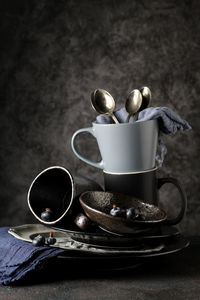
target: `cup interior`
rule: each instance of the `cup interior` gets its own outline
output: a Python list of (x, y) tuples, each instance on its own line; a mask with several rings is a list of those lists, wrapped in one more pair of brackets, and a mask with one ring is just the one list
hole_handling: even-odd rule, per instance
[[(31, 185), (29, 189), (28, 196), (28, 204), (30, 209), (37, 219), (38, 219), (44, 223), (50, 224), (55, 222), (62, 218), (63, 214), (67, 212), (71, 205), (73, 197), (73, 182), (72, 177), (69, 172), (65, 169), (60, 167), (52, 167), (45, 170), (38, 175), (34, 180)], [(50, 208), (53, 213), (53, 216), (51, 222), (44, 222), (41, 218), (41, 213), (45, 211), (46, 208)]]

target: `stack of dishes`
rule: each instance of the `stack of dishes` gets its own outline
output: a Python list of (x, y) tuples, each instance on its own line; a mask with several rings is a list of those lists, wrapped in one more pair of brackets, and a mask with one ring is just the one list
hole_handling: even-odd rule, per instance
[[(152, 257), (157, 257), (176, 252), (188, 246), (189, 242), (176, 228), (165, 224), (166, 220), (166, 214), (159, 207), (141, 202), (141, 201), (130, 196), (115, 193), (95, 192), (85, 192), (80, 197), (80, 202), (85, 214), (95, 225), (90, 227), (86, 230), (81, 230), (76, 226), (72, 224), (67, 228), (61, 228), (51, 227), (40, 224), (28, 224), (16, 227), (10, 228), (9, 233), (18, 238), (30, 242), (38, 235), (42, 235), (47, 239), (51, 230), (57, 242), (50, 247), (57, 247), (67, 250), (58, 258), (68, 260), (76, 267), (76, 265), (87, 264), (87, 268), (106, 270), (117, 270), (133, 268), (145, 262)], [(143, 220), (132, 220), (121, 217), (109, 215), (114, 203), (123, 209), (127, 209), (133, 207), (139, 209), (144, 216)], [(90, 260), (95, 263), (89, 264)]]

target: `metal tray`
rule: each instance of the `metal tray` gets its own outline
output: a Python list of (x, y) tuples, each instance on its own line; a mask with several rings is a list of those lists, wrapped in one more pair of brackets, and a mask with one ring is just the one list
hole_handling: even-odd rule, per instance
[(50, 247), (56, 247), (73, 252), (77, 252), (86, 254), (99, 255), (106, 255), (104, 256), (115, 255), (113, 256), (120, 255), (147, 254), (159, 252), (166, 246), (164, 244), (159, 242), (154, 245), (150, 243), (143, 242), (137, 243), (133, 246), (115, 247), (101, 247), (76, 241), (72, 239), (68, 233), (63, 231), (53, 229), (44, 225), (40, 224), (26, 224), (16, 227), (10, 228), (8, 232), (17, 238), (21, 239), (25, 241), (32, 242), (33, 238), (39, 234), (45, 236), (46, 239), (49, 235), (49, 231), (53, 231), (55, 239), (56, 237), (57, 242)]
[(103, 246), (132, 246), (142, 241), (153, 240), (158, 240), (162, 241), (176, 236), (181, 235), (176, 227), (168, 226), (158, 226), (157, 228), (153, 228), (147, 232), (139, 233), (141, 234), (123, 235), (117, 234), (97, 228), (94, 232), (87, 232), (79, 231), (75, 229), (71, 230), (72, 229), (65, 229), (61, 228), (53, 227), (54, 229), (62, 231), (68, 233), (73, 240), (94, 245)]

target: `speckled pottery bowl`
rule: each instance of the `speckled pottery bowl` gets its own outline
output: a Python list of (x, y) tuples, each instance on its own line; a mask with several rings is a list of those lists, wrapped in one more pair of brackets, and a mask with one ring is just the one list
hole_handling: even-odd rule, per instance
[[(158, 207), (154, 205), (145, 203), (140, 200), (128, 195), (117, 193), (106, 192), (100, 191), (89, 191), (83, 193), (79, 198), (80, 203), (87, 216), (94, 222), (96, 222), (101, 228), (109, 231), (114, 233), (127, 234), (135, 234), (143, 231), (148, 230), (153, 226), (162, 223), (166, 220), (166, 213)], [(133, 207), (139, 209), (145, 220), (130, 220), (122, 217), (118, 217), (110, 215), (110, 211), (114, 205), (115, 204), (122, 209), (127, 209)]]

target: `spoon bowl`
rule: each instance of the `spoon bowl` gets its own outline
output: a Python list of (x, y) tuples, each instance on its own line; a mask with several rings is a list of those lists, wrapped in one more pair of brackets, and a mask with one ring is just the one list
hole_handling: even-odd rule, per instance
[(142, 104), (142, 100), (143, 100), (141, 92), (137, 89), (134, 89), (129, 95), (126, 101), (125, 107), (127, 112), (128, 112), (128, 116), (126, 120), (126, 123), (128, 123), (130, 119), (131, 115), (132, 115), (138, 112)]
[(113, 112), (115, 108), (115, 102), (112, 96), (106, 91), (102, 89), (96, 89), (91, 95), (91, 103), (94, 110), (101, 114), (109, 115), (113, 120), (115, 123), (119, 123), (117, 119), (114, 115)]
[(142, 104), (139, 110), (140, 111), (141, 111), (147, 108), (150, 102), (151, 102), (152, 96), (150, 89), (147, 87), (144, 87), (140, 88), (140, 91), (142, 95)]
[(138, 116), (139, 112), (147, 108), (150, 102), (151, 102), (151, 98), (152, 98), (150, 89), (147, 87), (144, 87), (140, 88), (140, 91), (142, 95), (142, 103), (139, 110), (138, 111), (135, 115), (134, 118), (135, 122), (138, 118)]

